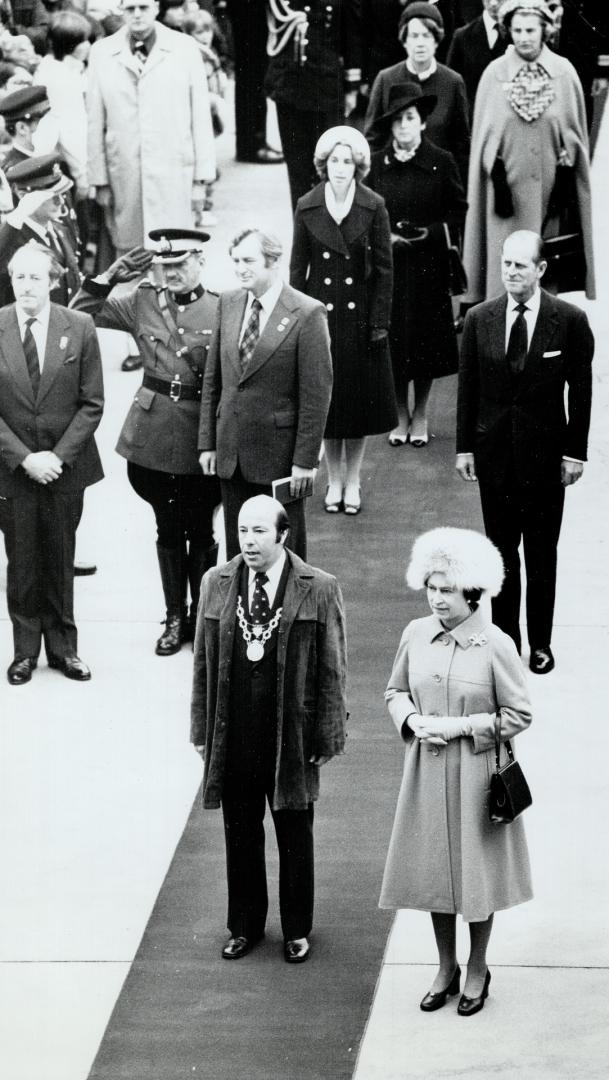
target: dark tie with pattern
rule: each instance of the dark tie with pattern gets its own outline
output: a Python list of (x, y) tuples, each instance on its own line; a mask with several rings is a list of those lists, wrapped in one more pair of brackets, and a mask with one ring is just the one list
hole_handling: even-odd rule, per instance
[(260, 326), (259, 315), (261, 308), (261, 302), (256, 298), (254, 298), (252, 304), (249, 318), (245, 328), (239, 349), (239, 353), (242, 369), (245, 370), (252, 356), (260, 335)]
[(34, 396), (37, 396), (40, 383), (40, 365), (38, 352), (36, 344), (31, 328), (33, 323), (37, 321), (35, 318), (28, 318), (25, 324), (26, 327), (22, 343), (28, 371), (33, 389)]
[(132, 49), (133, 55), (136, 61), (139, 72), (141, 74), (146, 63), (148, 52), (146, 45), (143, 41), (139, 40), (132, 41)]
[(258, 571), (255, 575), (255, 580), (250, 613), (252, 623), (267, 623), (271, 618), (271, 613), (267, 593), (263, 587), (269, 580), (266, 572)]
[(506, 358), (513, 374), (519, 374), (524, 370), (528, 349), (527, 325), (524, 313), (529, 310), (525, 304), (519, 303), (516, 307), (517, 315), (512, 325), (509, 337)]

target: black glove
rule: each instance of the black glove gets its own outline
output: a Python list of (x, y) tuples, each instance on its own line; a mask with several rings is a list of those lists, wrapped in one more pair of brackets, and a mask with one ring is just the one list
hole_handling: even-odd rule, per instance
[(111, 264), (107, 271), (107, 277), (112, 285), (122, 282), (128, 282), (145, 274), (152, 264), (154, 253), (139, 246), (133, 248), (124, 255), (120, 257)]
[(511, 191), (508, 184), (504, 161), (499, 157), (495, 159), (491, 175), (491, 180), (493, 184), (494, 192), (494, 209), (497, 216), (504, 219), (513, 216), (514, 212), (514, 206)]

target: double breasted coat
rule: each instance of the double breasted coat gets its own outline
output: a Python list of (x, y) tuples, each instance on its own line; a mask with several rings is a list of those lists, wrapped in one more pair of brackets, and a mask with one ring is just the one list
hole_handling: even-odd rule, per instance
[[(277, 639), (276, 750), (273, 810), (304, 809), (319, 795), (319, 767), (309, 763), (310, 756), (334, 756), (343, 752), (347, 717), (345, 692), (346, 676), (346, 645), (343, 601), (336, 578), (304, 562), (292, 552), (288, 552), (289, 566)], [(207, 809), (220, 807), (225, 773), (231, 693), (231, 673), (238, 592), (243, 558), (238, 556), (223, 566), (209, 571), (203, 579), (196, 629), (191, 716), (191, 741), (197, 746), (205, 746), (205, 773), (203, 785), (203, 804)]]
[(399, 234), (398, 223), (427, 229), (427, 236), (406, 246), (398, 241), (394, 244), (394, 282), (391, 339), (396, 386), (402, 398), (404, 394), (404, 379), (439, 377), (457, 372), (458, 354), (450, 294), (446, 223), (453, 241), (458, 241), (463, 223), (466, 206), (462, 184), (452, 155), (438, 148), (424, 136), (413, 158), (405, 162), (398, 161), (391, 146), (373, 156), (368, 183), (385, 200), (393, 232)]
[(326, 312), (322, 304), (285, 284), (244, 371), (239, 354), (239, 341), (247, 300), (247, 292), (241, 289), (221, 294), (203, 382), (198, 450), (215, 450), (217, 454), (217, 475), (224, 480), (230, 479), (239, 465), (243, 478), (250, 483), (268, 485), (274, 480), (290, 475), (293, 464), (309, 469), (317, 467), (331, 394), (332, 380), (331, 354)]
[(357, 438), (390, 430), (398, 421), (387, 339), (372, 343), (370, 337), (372, 329), (388, 330), (390, 323), (393, 273), (389, 218), (382, 198), (363, 186), (357, 184), (350, 212), (339, 226), (329, 213), (325, 203), (325, 182), (297, 202), (290, 268), (290, 281), (294, 287), (322, 301), (326, 306), (332, 348), (333, 388), (325, 435), (330, 438)]
[[(409, 908), (441, 913), (461, 913), (466, 921), (485, 921), (491, 913), (532, 898), (528, 852), (521, 818), (506, 826), (491, 825), (488, 810), (488, 790), (495, 763), (494, 729), (498, 717), (501, 744), (525, 729), (532, 719), (523, 666), (511, 638), (486, 620), (479, 609), (449, 632), (435, 615), (413, 621), (404, 630), (386, 692), (390, 714), (407, 745), (403, 775), (382, 886), (380, 906), (384, 908)], [(444, 747), (427, 745), (417, 740), (404, 722), (407, 715), (467, 717), (474, 734), (452, 740)], [(502, 746), (501, 765), (508, 759)]]
[(131, 50), (126, 28), (92, 45), (88, 67), (87, 111), (88, 115), (88, 157), (89, 183), (95, 186), (109, 185), (114, 195), (114, 206), (107, 218), (114, 246), (124, 251), (143, 243), (148, 231), (171, 223), (172, 227), (192, 227), (191, 197), (193, 181), (211, 181), (216, 177), (214, 140), (203, 61), (195, 41), (156, 22), (154, 43), (141, 74)]
[[(588, 144), (584, 98), (579, 78), (569, 61), (544, 46), (538, 60), (549, 76), (554, 99), (536, 120), (527, 121), (517, 114), (508, 101), (508, 87), (524, 63), (511, 45), (504, 56), (492, 62), (483, 73), (477, 91), (474, 112), (468, 193), (468, 205), (464, 241), (464, 261), (468, 278), (468, 302), (473, 303), (494, 297), (502, 291), (501, 272), (501, 249), (506, 238), (515, 230), (527, 229), (541, 234), (554, 184), (558, 160), (562, 149), (566, 150), (575, 172), (578, 207), (586, 259), (586, 279), (581, 284), (590, 300), (595, 296)], [(491, 173), (498, 157), (503, 161), (514, 208), (512, 216), (500, 217), (495, 211), (495, 199)]]

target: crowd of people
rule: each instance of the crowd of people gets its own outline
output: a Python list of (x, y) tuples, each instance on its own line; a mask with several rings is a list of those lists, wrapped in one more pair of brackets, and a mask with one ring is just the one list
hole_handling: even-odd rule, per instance
[[(571, 19), (583, 5), (537, 0), (472, 0), (467, 19), (456, 1), (236, 0), (235, 4), (120, 0), (120, 4), (43, 4), (2, 7), (3, 220), (0, 230), (0, 517), (7, 555), (7, 600), (15, 647), (7, 678), (13, 687), (31, 681), (44, 642), (48, 665), (81, 682), (92, 674), (78, 655), (73, 603), (75, 538), (86, 488), (104, 475), (93, 437), (103, 411), (102, 367), (95, 326), (125, 334), (128, 370), (141, 365), (144, 374), (116, 444), (134, 492), (152, 506), (166, 621), (154, 651), (165, 658), (194, 643), (192, 741), (205, 760), (204, 804), (223, 808), (227, 843), (230, 939), (222, 955), (239, 960), (263, 936), (267, 904), (262, 820), (269, 799), (281, 854), (280, 904), (287, 963), (307, 960), (313, 913), (313, 812), (322, 764), (343, 750), (346, 720), (344, 611), (337, 581), (308, 564), (305, 505), (324, 454), (326, 513), (357, 517), (363, 506), (361, 474), (368, 435), (385, 435), (393, 453), (429, 445), (428, 403), (435, 379), (458, 373), (456, 467), (464, 481), (478, 482), (486, 537), (463, 530), (435, 530), (415, 544), (407, 582), (426, 589), (432, 614), (405, 629), (385, 697), (408, 751), (381, 897), (382, 906), (430, 910), (440, 954), (439, 972), (420, 1008), (432, 1012), (459, 990), (454, 915), (471, 923), (471, 954), (459, 1013), (468, 1016), (484, 1007), (490, 978), (485, 956), (494, 913), (532, 895), (522, 822), (497, 829), (482, 813), (494, 750), (532, 720), (521, 656), (519, 544), (524, 544), (529, 669), (549, 674), (558, 546), (565, 491), (583, 473), (590, 419), (593, 340), (585, 313), (556, 294), (579, 289), (594, 297), (589, 167), (589, 100), (602, 86), (603, 25), (586, 51)], [(201, 284), (217, 174), (214, 139), (226, 126), (227, 69), (235, 76), (236, 157), (254, 165), (286, 165), (295, 218), (288, 281), (282, 280), (282, 243), (263, 226), (242, 229), (229, 244), (238, 287), (219, 296)], [(276, 102), (281, 150), (266, 141), (267, 96)], [(213, 512), (222, 504), (227, 562), (218, 566)], [(479, 605), (483, 592), (492, 599), (492, 623)]]

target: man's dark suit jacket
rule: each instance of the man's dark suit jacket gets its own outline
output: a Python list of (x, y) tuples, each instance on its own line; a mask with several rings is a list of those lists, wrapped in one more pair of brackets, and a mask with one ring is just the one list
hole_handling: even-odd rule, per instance
[(28, 453), (46, 450), (54, 451), (64, 464), (62, 475), (52, 483), (54, 490), (74, 494), (104, 477), (94, 437), (103, 412), (103, 382), (101, 361), (94, 323), (90, 316), (51, 304), (46, 350), (38, 394), (35, 398), (23, 350), (15, 306), (11, 305), (0, 310), (0, 498), (17, 497), (34, 483), (20, 466)]
[(221, 294), (203, 382), (198, 446), (200, 450), (217, 451), (217, 474), (222, 479), (230, 479), (239, 464), (244, 480), (256, 484), (270, 484), (272, 480), (290, 475), (293, 464), (308, 469), (317, 467), (331, 395), (332, 367), (326, 311), (321, 303), (284, 284), (276, 305), (261, 335), (247, 368), (243, 372), (239, 355), (239, 338), (247, 300), (246, 291), (242, 289)]
[[(480, 482), (498, 488), (511, 481), (538, 486), (560, 483), (560, 469), (563, 456), (586, 461), (592, 390), (591, 364), (594, 350), (594, 340), (585, 313), (580, 309), (542, 290), (539, 314), (523, 373), (513, 377), (506, 360), (505, 337), (507, 295), (477, 305), (468, 311), (464, 326), (459, 371), (457, 416), (457, 453), (474, 453), (477, 476)], [(568, 385), (568, 418), (565, 412), (564, 387)]]
[(499, 34), (493, 49), (489, 48), (486, 30), (482, 15), (471, 22), (455, 31), (448, 54), (446, 64), (454, 71), (461, 75), (464, 81), (470, 110), (470, 119), (473, 114), (475, 96), (482, 73), (491, 61), (503, 55), (508, 45), (508, 38)]
[(32, 241), (53, 251), (65, 272), (57, 286), (51, 291), (51, 298), (56, 304), (67, 305), (78, 290), (80, 283), (80, 275), (77, 258), (73, 248), (68, 229), (59, 224), (54, 224), (54, 230), (58, 238), (61, 249), (61, 254), (43, 241), (39, 235), (25, 223), (20, 229), (6, 221), (0, 227), (0, 308), (10, 304), (13, 299), (13, 292), (8, 269), (8, 264), (13, 255), (23, 246)]

